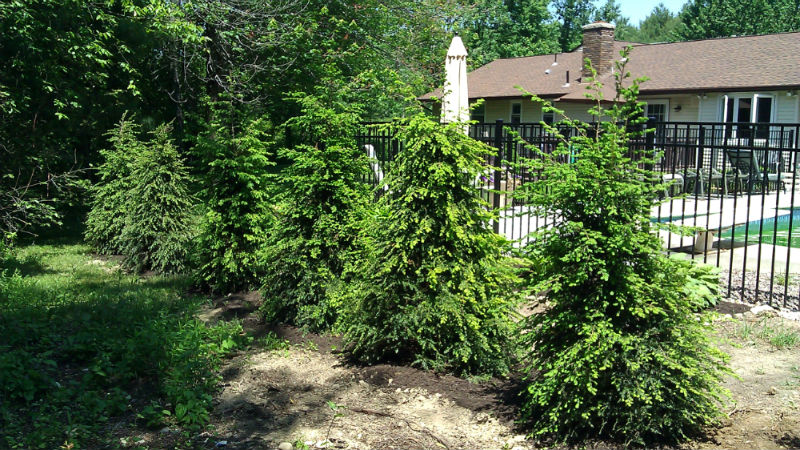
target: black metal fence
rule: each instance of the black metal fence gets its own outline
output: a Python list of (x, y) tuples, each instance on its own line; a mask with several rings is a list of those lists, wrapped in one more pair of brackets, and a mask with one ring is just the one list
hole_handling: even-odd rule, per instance
[[(685, 235), (671, 232), (665, 227), (660, 233), (666, 252), (680, 254), (720, 267), (720, 279), (727, 287), (727, 295), (796, 310), (800, 309), (800, 205), (798, 170), (798, 154), (800, 150), (800, 124), (747, 123), (651, 122), (646, 127), (655, 129), (630, 142), (631, 149), (652, 150), (655, 157), (652, 168), (660, 177), (664, 187), (661, 202), (653, 206), (651, 217), (653, 222), (689, 227), (696, 232)], [(553, 218), (537, 217), (515, 193), (539, 175), (521, 161), (539, 152), (551, 153), (560, 141), (539, 123), (506, 124), (498, 122), (473, 124), (468, 135), (497, 149), (497, 154), (488, 158), (487, 167), (494, 167), (480, 179), (479, 191), (490, 204), (500, 210), (500, 218), (494, 225), (496, 231), (521, 245), (528, 243), (530, 233), (551, 223)], [(372, 157), (372, 170), (369, 181), (375, 184), (391, 169), (402, 144), (380, 128), (366, 124), (356, 140)], [(568, 137), (577, 130), (566, 128), (558, 131)], [(564, 162), (569, 163), (574, 156), (565, 154)]]

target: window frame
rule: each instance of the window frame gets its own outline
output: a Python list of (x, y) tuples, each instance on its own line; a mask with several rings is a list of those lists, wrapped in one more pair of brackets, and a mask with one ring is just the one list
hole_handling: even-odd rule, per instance
[[(740, 123), (747, 123), (751, 124), (760, 123), (774, 123), (777, 113), (777, 101), (778, 97), (775, 93), (759, 92), (737, 92), (733, 93), (725, 93), (720, 96), (720, 120), (724, 123), (723, 134), (726, 139), (736, 139), (740, 138), (747, 139), (753, 138), (758, 139), (763, 139), (757, 136), (763, 132), (763, 127), (755, 130), (748, 127), (743, 127), (742, 131), (744, 136), (739, 136), (739, 126), (734, 125)], [(742, 99), (746, 99), (751, 101), (750, 112), (750, 116), (747, 121), (741, 120), (734, 121), (732, 117), (728, 117), (728, 107), (732, 104), (732, 111), (738, 118), (739, 106)], [(767, 122), (758, 122), (757, 120), (759, 113), (759, 99), (770, 98), (769, 118), (771, 119)]]
[[(510, 104), (509, 113), (510, 111), (509, 119), (509, 123), (513, 124), (522, 122), (522, 102), (512, 101)], [(515, 105), (519, 105), (519, 112), (518, 117), (519, 115), (517, 122), (514, 121), (515, 114), (514, 111), (514, 107)]]
[[(472, 105), (470, 109), (470, 121), (477, 121), (477, 123), (486, 123), (485, 116), (486, 118), (486, 104), (484, 101), (480, 106), (476, 106)], [(476, 120), (479, 116), (482, 120)]]
[[(551, 111), (547, 112), (548, 111), (542, 111), (541, 116), (541, 122), (546, 123), (544, 124), (552, 125), (556, 123), (556, 116), (555, 112)], [(550, 115), (550, 120), (548, 123), (546, 115)]]
[(657, 105), (664, 105), (664, 116), (663, 120), (656, 120), (659, 122), (667, 122), (671, 119), (669, 118), (670, 112), (670, 99), (647, 99), (649, 100), (644, 100), (646, 104), (644, 108), (644, 113), (645, 117), (649, 119), (650, 115), (648, 114), (648, 110), (650, 106)]

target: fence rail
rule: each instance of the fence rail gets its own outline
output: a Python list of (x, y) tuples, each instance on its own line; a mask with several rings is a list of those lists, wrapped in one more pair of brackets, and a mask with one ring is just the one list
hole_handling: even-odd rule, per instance
[[(796, 310), (800, 309), (800, 185), (798, 157), (800, 150), (800, 124), (747, 123), (651, 122), (646, 127), (655, 129), (628, 143), (632, 149), (652, 151), (653, 158), (652, 170), (657, 173), (664, 185), (661, 201), (653, 206), (650, 219), (654, 222), (692, 227), (698, 231), (689, 237), (665, 230), (659, 232), (667, 252), (681, 254), (719, 267), (729, 295)], [(541, 152), (552, 153), (560, 140), (539, 123), (505, 124), (498, 120), (494, 123), (478, 123), (470, 126), (468, 135), (495, 148), (498, 152), (487, 158), (487, 165), (495, 168), (481, 178), (479, 191), (490, 204), (500, 210), (500, 219), (494, 223), (495, 231), (523, 245), (528, 243), (530, 233), (553, 222), (552, 218), (538, 217), (513, 193), (538, 176), (520, 161)], [(372, 171), (368, 181), (376, 185), (386, 172), (390, 172), (403, 145), (381, 128), (366, 124), (355, 139), (372, 157)], [(558, 131), (569, 138), (578, 130), (565, 128)], [(564, 162), (569, 163), (573, 155), (565, 155)]]

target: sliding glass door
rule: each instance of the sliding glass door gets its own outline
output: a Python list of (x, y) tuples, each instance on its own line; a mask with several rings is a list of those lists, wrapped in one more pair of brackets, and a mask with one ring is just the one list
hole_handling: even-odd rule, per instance
[(723, 121), (728, 124), (725, 128), (725, 138), (740, 144), (752, 145), (756, 142), (751, 139), (764, 140), (769, 139), (769, 123), (772, 122), (773, 100), (772, 96), (760, 94), (753, 94), (745, 96), (723, 95)]

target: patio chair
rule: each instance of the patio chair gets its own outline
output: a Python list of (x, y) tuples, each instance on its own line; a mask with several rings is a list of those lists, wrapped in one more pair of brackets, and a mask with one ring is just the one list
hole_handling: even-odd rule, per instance
[(724, 174), (715, 169), (708, 169), (702, 168), (697, 170), (693, 169), (686, 169), (684, 176), (684, 191), (690, 193), (697, 195), (707, 195), (709, 191), (714, 192), (714, 189), (721, 190), (723, 195), (727, 194), (728, 190)]
[(685, 182), (682, 174), (678, 173), (659, 173), (660, 182), (663, 187), (664, 192), (663, 194), (663, 198), (671, 197), (682, 193), (684, 188)]
[[(758, 162), (756, 154), (753, 150), (745, 149), (726, 149), (725, 153), (732, 167), (735, 171), (733, 176), (738, 179), (738, 184), (746, 189), (743, 190), (748, 193), (754, 193), (759, 191), (764, 186), (768, 192), (772, 186), (777, 190), (780, 183), (785, 192), (785, 186), (778, 174), (772, 173), (765, 173)], [(734, 186), (734, 190), (737, 191), (739, 186)]]

